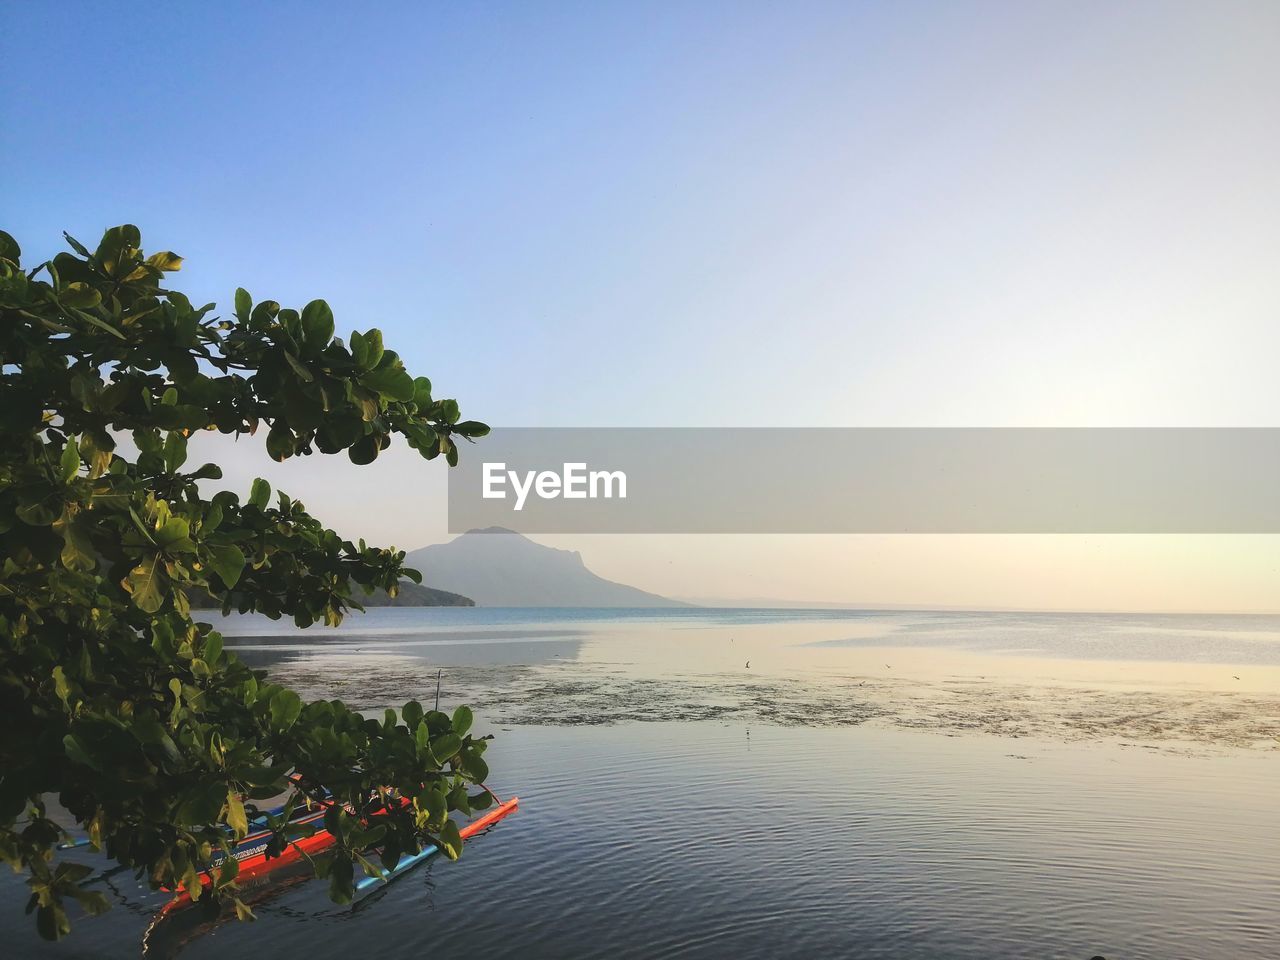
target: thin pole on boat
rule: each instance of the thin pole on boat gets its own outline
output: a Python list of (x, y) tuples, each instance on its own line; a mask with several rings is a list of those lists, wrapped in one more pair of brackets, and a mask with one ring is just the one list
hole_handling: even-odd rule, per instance
[(437, 683), (435, 701), (435, 709), (438, 713), (439, 708), (440, 694), (440, 689), (442, 668), (437, 670)]

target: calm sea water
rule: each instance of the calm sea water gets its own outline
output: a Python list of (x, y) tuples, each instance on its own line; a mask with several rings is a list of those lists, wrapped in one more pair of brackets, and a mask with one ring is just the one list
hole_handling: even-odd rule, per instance
[[(241, 953), (519, 958), (655, 957), (1064, 958), (1246, 960), (1280, 955), (1280, 618), (721, 611), (544, 611), (388, 609), (319, 634), (247, 617), (224, 625), (238, 654), (315, 695), (337, 696), (370, 708), (434, 698), (439, 675), (443, 705), (478, 703), (481, 726), (497, 735), (490, 753), (494, 789), (522, 797), (521, 811), (469, 845), (462, 861), (419, 868), (355, 908), (336, 908), (302, 870), (249, 892), (260, 921), (205, 923), (192, 914), (147, 936), (150, 955), (197, 958)], [(22, 887), (9, 877), (0, 882), (0, 932), (12, 956), (139, 956), (150, 918), (164, 899), (117, 874), (103, 883), (118, 906), (103, 918), (79, 922), (70, 941), (41, 945), (21, 913)]]

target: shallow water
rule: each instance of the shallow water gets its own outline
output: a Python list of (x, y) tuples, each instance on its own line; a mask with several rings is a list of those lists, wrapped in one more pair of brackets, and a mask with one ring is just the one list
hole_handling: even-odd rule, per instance
[[(439, 669), (443, 704), (479, 702), (480, 726), (498, 734), (489, 756), (498, 792), (519, 792), (522, 810), (470, 845), (462, 861), (420, 868), (356, 909), (336, 907), (303, 875), (250, 892), (260, 922), (199, 927), (194, 917), (151, 935), (152, 956), (205, 957), (245, 951), (331, 956), (609, 957), (1118, 958), (1259, 960), (1280, 955), (1280, 764), (1280, 622), (1275, 618), (1115, 618), (969, 614), (945, 615), (709, 612), (659, 614), (394, 609), (375, 612), (328, 634), (303, 634), (255, 619), (234, 622), (237, 653), (316, 695), (340, 696), (370, 708), (433, 698)], [(48, 949), (35, 940), (11, 879), (0, 882), (0, 932), (19, 955), (136, 956), (159, 896), (113, 877), (119, 907), (103, 918), (79, 923), (70, 941)]]
[(597, 724), (630, 721), (724, 720), (819, 726), (863, 724), (952, 733), (982, 732), (1008, 737), (1135, 742), (1161, 749), (1280, 748), (1280, 617), (1158, 617), (1044, 614), (843, 613), (834, 611), (675, 610), (671, 611), (388, 610), (351, 620), (339, 631), (306, 634), (259, 618), (232, 621), (228, 648), (313, 696), (339, 697), (361, 708), (379, 709), (425, 691), (434, 696), (438, 670), (445, 701), (471, 703), (495, 721), (513, 724)]

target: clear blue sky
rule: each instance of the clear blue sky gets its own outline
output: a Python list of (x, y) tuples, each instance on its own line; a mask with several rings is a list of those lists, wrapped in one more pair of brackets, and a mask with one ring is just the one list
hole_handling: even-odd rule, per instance
[(653, 3), (177, 4), (138, 11), (91, 3), (7, 3), (1, 44), (0, 221), (34, 255), (54, 253), (63, 228), (89, 242), (108, 224), (137, 222), (147, 244), (186, 256), (180, 289), (227, 304), (236, 285), (286, 303), (328, 298), (342, 328), (379, 326), (407, 362), (478, 419), (520, 425), (1276, 424), (1280, 224), (1280, 5), (1273, 2)]

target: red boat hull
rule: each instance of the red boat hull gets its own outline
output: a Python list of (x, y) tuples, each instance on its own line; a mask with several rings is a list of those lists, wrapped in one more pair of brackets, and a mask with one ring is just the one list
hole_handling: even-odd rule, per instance
[[(277, 856), (268, 858), (265, 849), (240, 858), (237, 880), (249, 880), (283, 868), (302, 859), (304, 854), (309, 856), (323, 851), (334, 845), (336, 838), (322, 827), (314, 835), (293, 841)], [(471, 837), (502, 819), (518, 807), (518, 797), (498, 804), (493, 810), (462, 826), (458, 832), (463, 839)], [(178, 891), (173, 899), (162, 908), (161, 914), (166, 914), (190, 904), (193, 900), (185, 888)], [(201, 874), (202, 887), (209, 888), (213, 883), (212, 875), (206, 872)], [(265, 831), (262, 835), (264, 849), (268, 835)]]

